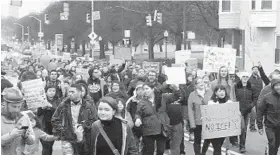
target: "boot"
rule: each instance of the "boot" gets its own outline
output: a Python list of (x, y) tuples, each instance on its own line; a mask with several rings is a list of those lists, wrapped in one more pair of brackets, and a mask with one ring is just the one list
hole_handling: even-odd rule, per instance
[(193, 144), (194, 150), (195, 155), (201, 155), (201, 146), (197, 144)]

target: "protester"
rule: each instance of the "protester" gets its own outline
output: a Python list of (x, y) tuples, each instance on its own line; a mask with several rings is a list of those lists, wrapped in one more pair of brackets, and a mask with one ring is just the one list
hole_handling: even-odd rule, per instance
[[(37, 116), (39, 117), (42, 130), (47, 134), (51, 135), (53, 134), (52, 129), (53, 131), (53, 127), (51, 123), (51, 119), (56, 109), (60, 103), (61, 101), (56, 94), (56, 87), (52, 85), (50, 85), (45, 88), (45, 90), (47, 98), (46, 106), (38, 108), (37, 112)], [(42, 155), (52, 155), (53, 150), (52, 148), (54, 143), (53, 141), (49, 142), (48, 142), (41, 140), (42, 148)]]
[(23, 96), (19, 89), (13, 88), (7, 88), (2, 92), (4, 103), (4, 107), (1, 108), (1, 154), (5, 155), (7, 154), (11, 155), (15, 155), (22, 154), (24, 150), (26, 144), (30, 145), (34, 144), (35, 138), (34, 133), (29, 120), (28, 116), (25, 115), (21, 115), (20, 112), (22, 106), (23, 100)]
[(202, 105), (206, 105), (210, 99), (210, 98), (212, 94), (212, 90), (206, 90), (203, 80), (201, 78), (197, 78), (195, 81), (195, 85), (196, 89), (190, 95), (188, 99), (188, 113), (190, 124), (191, 130), (195, 131), (194, 132), (194, 142), (193, 146), (195, 155), (200, 155), (201, 153), (201, 140), (202, 126), (201, 115), (200, 106)]
[(90, 128), (92, 123), (97, 119), (93, 106), (82, 98), (82, 86), (78, 84), (72, 84), (69, 90), (69, 98), (67, 98), (61, 102), (52, 117), (52, 122), (54, 130), (54, 135), (59, 137), (62, 142), (63, 148), (65, 153), (70, 152), (72, 153), (85, 154), (85, 155), (89, 153), (89, 142)]
[(104, 87), (106, 83), (99, 75), (99, 71), (100, 72), (98, 68), (96, 67), (92, 68), (88, 71), (90, 77), (89, 78), (87, 82), (88, 83), (89, 93), (90, 95), (93, 99), (95, 103), (97, 103), (101, 97), (102, 98), (104, 95)]
[(141, 81), (141, 82), (145, 82), (147, 78), (146, 79), (145, 70), (143, 69), (139, 69), (139, 71), (137, 73), (137, 77), (135, 79), (131, 81), (128, 88), (127, 93), (129, 96), (133, 96), (133, 93), (136, 87), (137, 83)]
[(249, 118), (249, 114), (254, 106), (254, 103), (256, 103), (258, 97), (256, 92), (252, 89), (252, 85), (251, 84), (248, 80), (249, 80), (249, 73), (245, 72), (243, 72), (240, 77), (241, 77), (241, 81), (238, 82), (235, 88), (235, 90), (236, 98), (239, 103), (241, 115), (243, 116), (242, 119), (244, 119), (245, 126), (244, 130), (241, 131), (240, 140), (240, 148), (239, 148), (241, 153), (245, 153), (246, 151), (245, 145), (246, 141), (246, 137), (247, 129)]
[(120, 98), (117, 98), (116, 100), (118, 109), (117, 110), (115, 114), (115, 117), (125, 120), (130, 128), (132, 128), (134, 125), (134, 123), (130, 114), (127, 110), (126, 105), (124, 100)]
[(60, 99), (62, 96), (61, 83), (62, 82), (58, 80), (58, 75), (56, 70), (52, 70), (51, 72), (50, 70), (50, 75), (46, 82), (46, 87), (50, 86), (51, 85), (55, 86), (56, 88), (56, 94)]
[[(226, 87), (225, 87), (222, 85), (217, 85), (214, 90), (211, 99), (208, 103), (208, 105), (221, 104), (225, 103), (229, 103), (233, 101), (229, 100), (230, 96), (227, 94)], [(208, 148), (208, 147), (211, 142), (214, 149), (213, 154), (214, 155), (221, 155), (222, 153), (222, 146), (224, 142), (225, 138), (226, 137), (219, 137), (221, 138), (208, 139), (204, 140), (203, 148), (202, 149), (202, 155), (206, 155)]]
[(143, 86), (145, 93), (145, 98), (144, 98), (140, 101), (139, 102), (137, 106), (135, 126), (139, 128), (142, 124), (143, 144), (143, 155), (151, 155), (154, 153), (155, 149), (155, 141), (156, 143), (156, 149), (157, 155), (163, 155), (165, 148), (166, 142), (166, 138), (162, 133), (162, 125), (170, 124), (169, 123), (169, 121), (164, 118), (165, 117), (161, 118), (158, 117), (159, 113), (161, 113), (166, 112), (165, 105), (161, 105), (161, 100), (162, 96), (161, 96), (160, 92), (156, 91), (155, 86), (149, 83), (145, 83)]
[[(257, 116), (257, 123), (260, 135), (263, 135), (264, 129), (263, 131), (263, 127), (265, 125), (266, 136), (267, 136), (269, 148), (269, 155), (277, 155), (280, 144), (280, 109), (279, 104), (280, 104), (279, 100), (280, 92), (280, 79), (276, 79), (271, 81), (271, 84), (272, 92), (271, 92), (267, 94), (263, 97), (258, 105)], [(263, 126), (263, 117), (265, 118), (264, 124)]]
[[(111, 97), (105, 97), (101, 98), (98, 104), (98, 116), (99, 120), (94, 122), (91, 127), (90, 144), (91, 144), (90, 149), (90, 155), (115, 155), (117, 151), (119, 155), (138, 155), (138, 151), (137, 151), (134, 138), (132, 134), (131, 128), (125, 123), (121, 120), (113, 116), (118, 109), (116, 100)], [(108, 144), (108, 140), (113, 145), (114, 149)]]

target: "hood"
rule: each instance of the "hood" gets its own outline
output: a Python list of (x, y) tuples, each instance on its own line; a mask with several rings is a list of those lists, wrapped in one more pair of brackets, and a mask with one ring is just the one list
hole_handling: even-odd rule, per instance
[(271, 87), (274, 92), (274, 86), (278, 83), (280, 83), (280, 79), (274, 79), (272, 80), (271, 81)]

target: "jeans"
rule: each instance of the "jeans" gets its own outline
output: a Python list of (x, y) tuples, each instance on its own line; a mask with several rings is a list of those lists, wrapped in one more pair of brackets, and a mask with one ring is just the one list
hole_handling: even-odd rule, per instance
[(257, 115), (256, 117), (256, 107), (252, 108), (250, 115), (250, 129), (257, 129), (255, 127), (256, 119)]
[(202, 131), (202, 125), (196, 125), (196, 128), (194, 130), (194, 145), (193, 143), (194, 151), (195, 155), (200, 155), (201, 153), (201, 147)]
[(245, 125), (244, 129), (241, 130), (240, 141), (240, 149), (243, 148), (245, 148), (246, 138), (247, 129), (249, 118), (249, 114), (245, 114), (242, 119), (244, 119), (244, 123)]
[(53, 146), (54, 142), (48, 142), (41, 140), (40, 141), (42, 145), (42, 155), (52, 155), (53, 150)]
[(278, 126), (279, 127), (270, 128), (266, 127), (266, 133), (268, 141), (269, 149), (269, 155), (277, 155), (280, 144), (280, 127)]
[(213, 155), (221, 155), (222, 150), (221, 150), (223, 143), (225, 139), (226, 138), (216, 138), (214, 139), (208, 139), (204, 140), (204, 142), (202, 150), (202, 155), (205, 155), (208, 149), (210, 143), (212, 143), (212, 145), (214, 149)]
[(163, 155), (165, 150), (166, 142), (166, 138), (162, 135), (152, 135), (148, 136), (144, 136), (142, 137), (143, 139), (143, 145), (144, 143), (143, 150), (143, 155), (154, 155), (155, 145), (155, 141), (156, 143), (156, 149), (157, 147), (156, 153), (157, 151), (156, 155)]
[(170, 150), (172, 155), (180, 155), (180, 145), (182, 140), (183, 134), (183, 127), (182, 123), (178, 123), (180, 124), (174, 125), (172, 127), (173, 130), (171, 134), (170, 145)]

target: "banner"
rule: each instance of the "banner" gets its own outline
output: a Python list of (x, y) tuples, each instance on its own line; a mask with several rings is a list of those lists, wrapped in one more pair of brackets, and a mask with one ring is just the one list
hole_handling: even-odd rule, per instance
[(186, 61), (188, 69), (191, 70), (195, 69), (195, 71), (198, 67), (197, 68), (197, 63), (198, 63), (196, 58), (191, 58)]
[(156, 71), (158, 74), (160, 70), (160, 63), (158, 62), (150, 62), (144, 61), (142, 64), (142, 68), (147, 72), (152, 71)]
[(230, 74), (234, 74), (235, 72), (236, 55), (236, 51), (235, 49), (227, 48), (209, 47), (205, 47), (204, 52), (203, 66), (203, 70), (207, 71), (208, 72), (213, 72), (218, 73), (221, 66), (226, 66), (228, 69)]
[(76, 68), (76, 74), (81, 75), (84, 81), (85, 79), (87, 81), (89, 77), (88, 70), (89, 69), (80, 68)]
[(185, 64), (186, 60), (188, 60), (191, 56), (191, 51), (189, 50), (181, 50), (179, 51), (175, 51), (175, 64)]
[(203, 139), (210, 139), (224, 137), (236, 136), (241, 134), (241, 116), (239, 109), (239, 103), (237, 102), (233, 102), (231, 103), (218, 104), (210, 105), (201, 105), (202, 128), (202, 135)]
[(23, 91), (24, 93), (24, 97), (26, 101), (29, 110), (30, 109), (37, 109), (37, 108), (46, 106), (45, 103), (42, 102), (42, 99), (46, 101), (46, 96), (44, 88), (44, 82), (40, 79), (37, 79), (33, 80), (22, 82)]
[(114, 55), (115, 53), (115, 58), (118, 59), (131, 60), (131, 56), (132, 58), (131, 53), (131, 48), (129, 47), (117, 47), (116, 46), (115, 51)]
[(167, 77), (166, 85), (167, 84), (186, 84), (186, 80), (185, 69), (184, 67), (166, 67), (165, 70), (165, 74)]
[(63, 55), (62, 60), (65, 61), (66, 59), (66, 61), (70, 60), (71, 62), (71, 57), (70, 53), (68, 53), (64, 52)]

